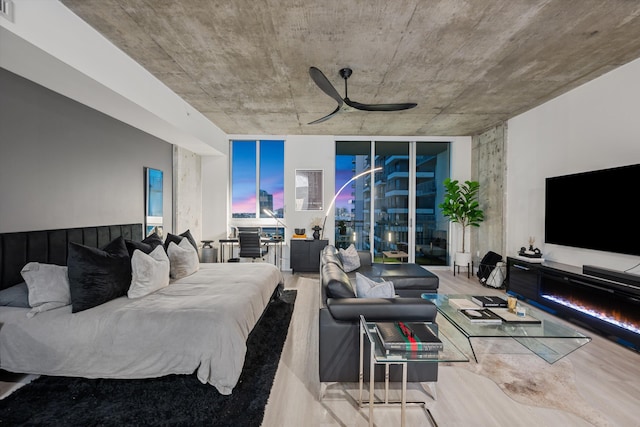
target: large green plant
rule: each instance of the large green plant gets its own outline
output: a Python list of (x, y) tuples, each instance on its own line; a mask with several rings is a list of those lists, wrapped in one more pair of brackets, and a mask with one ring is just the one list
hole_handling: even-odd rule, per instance
[(458, 180), (453, 180), (446, 178), (444, 182), (445, 192), (443, 202), (437, 206), (442, 210), (443, 215), (449, 218), (451, 222), (458, 223), (462, 226), (462, 252), (465, 252), (465, 234), (468, 226), (472, 226), (479, 227), (480, 223), (484, 220), (484, 215), (482, 209), (480, 209), (477, 198), (480, 184), (476, 181), (466, 181), (461, 185)]

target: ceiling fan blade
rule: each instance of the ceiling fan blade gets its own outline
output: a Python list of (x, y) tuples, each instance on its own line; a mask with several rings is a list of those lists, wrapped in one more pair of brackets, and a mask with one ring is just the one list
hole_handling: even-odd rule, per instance
[(309, 72), (312, 79), (321, 90), (329, 96), (338, 102), (339, 107), (343, 105), (343, 101), (341, 97), (337, 91), (334, 87), (326, 77), (318, 68), (314, 67), (310, 67)]
[(397, 111), (410, 109), (415, 107), (418, 105), (415, 103), (407, 103), (385, 104), (364, 104), (353, 101), (345, 97), (344, 102), (351, 107), (359, 110), (370, 111)]
[(328, 115), (316, 120), (309, 123), (307, 124), (310, 125), (320, 123), (325, 121), (329, 119), (335, 115), (340, 111), (341, 107), (342, 106), (338, 106), (332, 113), (328, 114)]

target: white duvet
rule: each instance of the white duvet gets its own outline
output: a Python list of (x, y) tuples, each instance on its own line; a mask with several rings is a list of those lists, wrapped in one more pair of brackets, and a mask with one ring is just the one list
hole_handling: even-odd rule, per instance
[(200, 381), (215, 386), (221, 394), (230, 395), (238, 380), (245, 360), (247, 337), (261, 316), (278, 284), (284, 282), (281, 273), (272, 263), (233, 263), (229, 264), (202, 264), (198, 272), (185, 278), (174, 281), (167, 287), (139, 299), (121, 297), (85, 311), (71, 314), (71, 306), (62, 307), (27, 318), (28, 309), (0, 307), (0, 368), (14, 372), (94, 378), (144, 378), (175, 374), (192, 374), (195, 370)]

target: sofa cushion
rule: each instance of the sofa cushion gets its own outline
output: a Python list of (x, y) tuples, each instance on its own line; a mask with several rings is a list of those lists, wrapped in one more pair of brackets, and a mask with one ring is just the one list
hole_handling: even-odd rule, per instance
[(377, 282), (359, 273), (356, 273), (356, 296), (359, 298), (392, 298), (395, 296), (395, 292), (393, 282), (387, 281)]
[[(416, 264), (384, 264), (384, 268), (379, 271), (379, 277), (383, 280), (388, 280), (393, 281), (397, 293), (404, 296), (411, 296), (420, 297), (420, 291), (436, 291), (439, 286), (439, 280), (438, 276)], [(415, 290), (416, 292), (410, 294), (399, 292), (401, 290)]]
[(323, 265), (322, 266), (322, 286), (324, 286), (327, 298), (355, 298), (355, 294), (349, 278), (345, 272), (336, 264), (332, 263), (328, 263)]
[(437, 307), (430, 301), (419, 298), (345, 298), (341, 299), (327, 299), (327, 307), (334, 319), (342, 321), (359, 321), (359, 316), (363, 315), (367, 321), (417, 321), (434, 322), (437, 314)]
[(334, 246), (328, 245), (322, 250), (321, 255), (321, 265), (329, 263), (333, 263), (337, 265), (342, 269), (344, 269), (338, 251)]

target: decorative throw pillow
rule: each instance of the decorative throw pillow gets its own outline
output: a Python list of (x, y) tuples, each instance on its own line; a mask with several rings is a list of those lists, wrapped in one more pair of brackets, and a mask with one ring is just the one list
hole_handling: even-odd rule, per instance
[(352, 272), (360, 267), (360, 257), (355, 247), (352, 243), (347, 249), (340, 248), (340, 254), (343, 266), (345, 272)]
[(131, 261), (123, 238), (120, 236), (101, 249), (89, 247), (75, 243), (69, 243), (68, 258), (68, 272), (73, 313), (89, 309), (126, 294), (131, 283)]
[(170, 233), (168, 233), (164, 244), (165, 250), (168, 250), (169, 244), (172, 242), (176, 243), (178, 246), (182, 239), (185, 238), (189, 241), (196, 251), (197, 253), (198, 248), (197, 244), (190, 232), (190, 230), (187, 230), (179, 235), (175, 235)]
[(199, 260), (197, 252), (186, 238), (185, 238), (178, 244), (172, 241), (169, 245), (167, 251), (170, 262), (170, 277), (176, 280), (190, 275), (199, 270)]
[(71, 303), (69, 282), (67, 274), (67, 267), (49, 264), (43, 264), (36, 262), (30, 262), (23, 267), (21, 274), (27, 284), (28, 290), (28, 301), (32, 309), (26, 316), (32, 317), (39, 313), (68, 305)]
[(135, 250), (131, 259), (132, 273), (132, 280), (127, 294), (129, 298), (137, 298), (142, 297), (156, 291), (169, 285), (170, 261), (165, 251), (162, 246), (157, 246), (149, 255), (140, 250)]
[(144, 239), (140, 242), (125, 239), (125, 243), (130, 257), (132, 257), (135, 250), (138, 249), (146, 254), (150, 254), (157, 246), (162, 246), (163, 244), (162, 239), (156, 234), (158, 233), (153, 233)]
[(30, 307), (28, 299), (28, 288), (26, 282), (20, 283), (0, 291), (0, 306), (17, 307), (24, 308), (28, 308)]
[(356, 296), (359, 298), (391, 298), (395, 297), (395, 291), (393, 282), (389, 281), (376, 282), (361, 274), (356, 272)]

